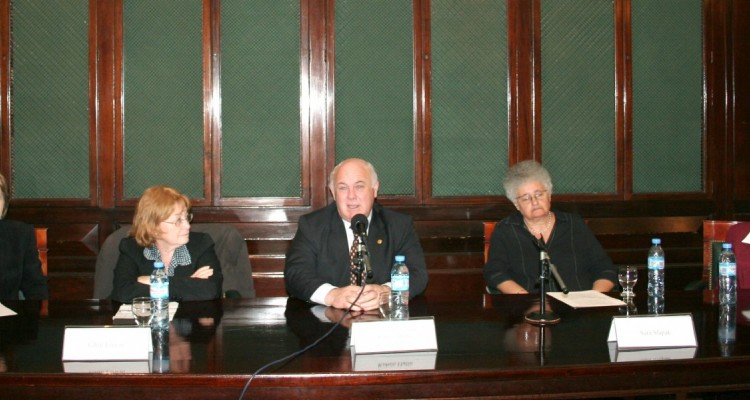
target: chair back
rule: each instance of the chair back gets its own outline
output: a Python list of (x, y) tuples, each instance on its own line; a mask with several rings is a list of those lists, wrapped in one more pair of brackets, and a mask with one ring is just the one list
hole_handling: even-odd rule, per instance
[(496, 225), (496, 221), (483, 221), (484, 231), (484, 236), (483, 240), (484, 244), (484, 259), (485, 263), (487, 262), (491, 236), (494, 231)]
[(718, 274), (718, 258), (721, 251), (721, 247), (727, 236), (728, 229), (740, 221), (707, 220), (703, 220), (703, 265), (702, 280), (705, 289), (712, 290), (716, 287), (716, 281)]
[[(255, 291), (253, 283), (251, 266), (246, 244), (243, 237), (233, 225), (220, 223), (207, 223), (203, 224), (191, 224), (191, 231), (208, 233), (214, 241), (216, 254), (220, 261), (223, 278), (223, 292), (225, 296), (249, 298), (255, 297)], [(131, 225), (124, 225), (108, 236), (102, 245), (96, 260), (94, 290), (94, 298), (103, 299), (109, 298), (112, 292), (114, 271), (119, 255), (119, 242), (127, 236)]]
[(47, 255), (48, 251), (47, 242), (47, 227), (35, 227), (36, 242), (37, 246), (38, 254), (40, 261), (43, 275), (46, 276), (48, 275), (48, 260)]
[[(496, 221), (483, 221), (484, 231), (484, 236), (483, 240), (484, 244), (484, 260), (486, 265), (488, 258), (491, 237), (496, 225)], [(501, 292), (493, 287), (485, 286), (486, 292), (492, 294), (497, 294)]]

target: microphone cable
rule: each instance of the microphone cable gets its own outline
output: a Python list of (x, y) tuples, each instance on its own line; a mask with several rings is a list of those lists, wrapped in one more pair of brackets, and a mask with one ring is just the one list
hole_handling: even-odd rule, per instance
[(327, 332), (310, 344), (301, 349), (281, 358), (270, 362), (262, 366), (255, 371), (248, 380), (243, 389), (239, 397), (239, 400), (243, 399), (251, 383), (258, 374), (273, 366), (293, 359), (313, 348), (333, 333), (334, 330), (341, 325), (342, 321), (351, 313), (352, 308), (364, 292), (365, 285), (363, 285), (355, 299), (341, 317)]

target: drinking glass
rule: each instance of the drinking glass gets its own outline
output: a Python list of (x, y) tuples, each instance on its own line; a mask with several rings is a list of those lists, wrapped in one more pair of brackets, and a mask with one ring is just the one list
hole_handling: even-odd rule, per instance
[(619, 282), (623, 289), (621, 296), (624, 298), (630, 298), (635, 296), (633, 289), (637, 281), (638, 277), (638, 272), (635, 266), (625, 266), (619, 268), (618, 274), (618, 278)]
[(132, 302), (131, 309), (137, 324), (140, 327), (145, 327), (149, 326), (152, 312), (152, 301), (150, 297), (135, 297)]
[(389, 291), (380, 293), (379, 298), (379, 309), (384, 319), (391, 319), (392, 315), (392, 305), (393, 303), (391, 293), (393, 293)]

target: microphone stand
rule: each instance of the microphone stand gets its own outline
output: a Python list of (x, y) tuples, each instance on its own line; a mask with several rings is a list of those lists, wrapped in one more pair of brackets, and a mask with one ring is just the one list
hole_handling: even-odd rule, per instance
[[(525, 315), (525, 319), (529, 324), (541, 326), (555, 324), (560, 321), (560, 317), (554, 312), (546, 310), (546, 288), (550, 275), (550, 263), (543, 237), (536, 240), (535, 244), (539, 250), (540, 258), (540, 275), (539, 279), (540, 287), (540, 310), (531, 312)], [(560, 285), (564, 287), (566, 285), (562, 284)]]

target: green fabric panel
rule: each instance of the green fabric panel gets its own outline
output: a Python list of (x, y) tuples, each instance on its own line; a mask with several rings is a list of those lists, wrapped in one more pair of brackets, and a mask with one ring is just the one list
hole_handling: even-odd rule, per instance
[(461, 0), (433, 0), (431, 4), (432, 92), (432, 114), (433, 196), (503, 195), (502, 181), (508, 167), (507, 40), (507, 24), (506, 5), (505, 1), (483, 0), (468, 2)]
[(123, 4), (124, 102), (124, 194), (126, 198), (139, 197), (145, 188), (157, 184), (169, 185), (190, 197), (203, 198), (203, 158), (204, 145), (202, 70), (202, 2), (198, 0), (124, 0)]
[(381, 195), (411, 195), (415, 194), (414, 150), (413, 79), (413, 18), (412, 1), (374, 0), (337, 0), (335, 4), (335, 135), (336, 157), (338, 161), (352, 157), (364, 158), (371, 162), (378, 171)]
[(542, 94), (542, 161), (553, 177), (555, 193), (610, 193), (615, 191), (616, 178), (614, 78), (614, 10), (612, 0), (581, 0), (573, 1), (543, 0), (541, 4)]
[(632, 2), (633, 38), (633, 191), (637, 193), (652, 192), (699, 192), (703, 190), (702, 135), (702, 0), (640, 0)]
[(88, 1), (52, 0), (43, 1), (15, 0), (11, 3), (12, 35), (12, 142), (13, 198), (89, 198), (89, 171), (88, 66)]
[(222, 197), (301, 197), (300, 124), (300, 58), (299, 54), (300, 16), (299, 1), (257, 0), (250, 2), (242, 0), (222, 0)]

